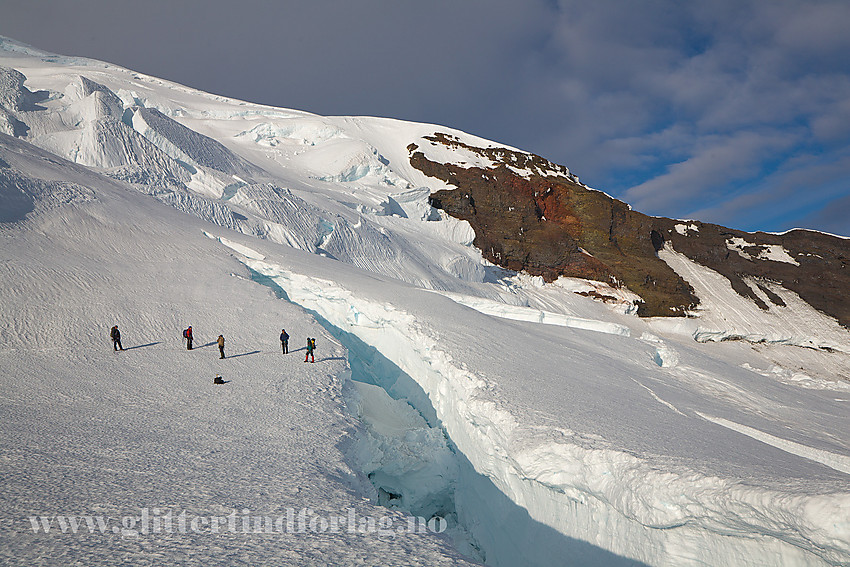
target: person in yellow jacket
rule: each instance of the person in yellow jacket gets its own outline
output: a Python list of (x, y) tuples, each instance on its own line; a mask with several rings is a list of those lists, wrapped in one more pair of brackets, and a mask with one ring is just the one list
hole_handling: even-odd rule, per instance
[(223, 359), (225, 358), (224, 348), (225, 340), (222, 334), (218, 336), (217, 343), (221, 354), (220, 358)]

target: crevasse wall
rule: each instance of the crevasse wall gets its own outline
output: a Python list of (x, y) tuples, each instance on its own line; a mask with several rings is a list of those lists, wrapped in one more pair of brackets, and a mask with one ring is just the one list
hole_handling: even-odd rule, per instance
[[(511, 451), (511, 446), (520, 446), (512, 436), (522, 427), (486, 390), (487, 383), (454, 364), (450, 355), (437, 348), (437, 343), (411, 315), (384, 304), (361, 299), (334, 283), (296, 274), (267, 262), (244, 258), (243, 262), (251, 269), (275, 281), (294, 302), (323, 316), (329, 323), (371, 345), (415, 380), (427, 395), (453, 442), (478, 473), (489, 478), (495, 487), (539, 523), (553, 528), (553, 535), (523, 538), (509, 522), (500, 528), (477, 522), (475, 516), (462, 519), (481, 547), (489, 547), (487, 555), (505, 565), (520, 559), (527, 565), (564, 560), (564, 541), (573, 543), (567, 551), (577, 565), (612, 564), (612, 557), (599, 554), (598, 549), (652, 565), (840, 565), (849, 551), (810, 516), (833, 506), (839, 515), (841, 505), (814, 497), (796, 496), (736, 485), (722, 479), (696, 476), (685, 478), (659, 471), (634, 456), (612, 450), (590, 449), (571, 443), (535, 444), (522, 451)], [(476, 486), (468, 486), (465, 493), (459, 480), (458, 515), (499, 514), (500, 510), (486, 510), (488, 504), (499, 500), (473, 494)]]

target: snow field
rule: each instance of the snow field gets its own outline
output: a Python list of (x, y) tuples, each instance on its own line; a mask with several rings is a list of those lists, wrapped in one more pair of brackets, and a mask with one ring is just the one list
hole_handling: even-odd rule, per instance
[[(299, 565), (357, 564), (467, 565), (445, 539), (429, 534), (319, 533), (163, 533), (134, 536), (112, 533), (33, 533), (28, 516), (95, 515), (112, 518), (112, 525), (145, 509), (210, 517), (236, 513), (277, 517), (289, 510), (310, 509), (311, 516), (344, 516), (350, 508), (363, 517), (393, 517), (401, 524), (405, 518), (364, 498), (373, 489), (350, 463), (347, 448), (362, 427), (345, 407), (346, 353), (300, 308), (281, 302), (239, 273), (244, 269), (201, 232), (208, 225), (79, 169), (76, 182), (94, 189), (89, 199), (44, 206), (38, 192), (33, 213), (15, 223), (1, 225), (3, 265), (0, 307), (4, 313), (0, 354), (4, 435), (0, 437), (0, 473), (5, 481), (0, 497), (6, 515), (0, 535), (0, 563), (39, 565), (72, 564), (207, 565), (211, 563)], [(72, 171), (41, 160), (37, 155), (7, 151), (2, 158), (16, 167), (25, 159), (47, 179)], [(316, 364), (303, 363), (301, 343), (306, 336), (318, 337)], [(113, 352), (107, 332), (113, 323), (121, 327), (124, 352)], [(187, 352), (179, 334), (188, 323), (194, 325), (196, 349)], [(289, 329), (291, 355), (282, 356), (277, 338), (281, 327)], [(225, 335), (228, 358), (221, 361), (213, 341), (220, 332)], [(217, 372), (229, 383), (217, 387), (211, 382)]]
[[(799, 266), (799, 264), (781, 245), (761, 245), (762, 249), (758, 255), (757, 259), (788, 263)], [(727, 249), (734, 251), (742, 257), (748, 259), (753, 259), (751, 255), (744, 249), (755, 245), (739, 237), (734, 237), (727, 240)]]

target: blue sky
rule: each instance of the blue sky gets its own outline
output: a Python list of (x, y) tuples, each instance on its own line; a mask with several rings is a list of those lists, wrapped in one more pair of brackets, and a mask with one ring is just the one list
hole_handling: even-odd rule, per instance
[(326, 114), (376, 115), (446, 125), (533, 152), (567, 166), (587, 184), (625, 200), (644, 213), (696, 219), (748, 230), (781, 231), (798, 225), (850, 236), (850, 1), (656, 1), (437, 0), (415, 3), (398, 0), (227, 1), (193, 0), (130, 2), (123, 0), (80, 0), (60, 3), (43, 0), (3, 0), (0, 33), (50, 51), (97, 58), (208, 91), (246, 100)]

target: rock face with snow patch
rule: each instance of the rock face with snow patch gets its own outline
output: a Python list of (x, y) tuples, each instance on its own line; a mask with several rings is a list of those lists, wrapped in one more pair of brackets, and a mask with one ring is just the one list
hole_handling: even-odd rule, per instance
[(652, 217), (633, 210), (625, 203), (582, 185), (564, 168), (532, 154), (469, 146), (447, 135), (439, 133), (424, 139), (430, 144), (462, 149), (486, 156), (494, 165), (488, 169), (433, 161), (414, 143), (409, 146), (411, 165), (428, 175), (442, 180), (458, 189), (437, 191), (430, 196), (431, 205), (471, 224), (475, 232), (475, 245), (489, 261), (511, 270), (525, 270), (550, 282), (562, 275), (622, 283), (643, 298), (638, 314), (646, 316), (683, 315), (700, 303), (692, 288), (656, 254), (667, 242), (691, 259), (724, 275), (739, 294), (750, 299), (765, 311), (772, 306), (785, 306), (781, 298), (771, 291), (768, 284), (778, 284), (794, 292), (815, 308), (836, 318), (843, 326), (850, 326), (850, 301), (844, 292), (850, 285), (850, 241), (813, 231), (795, 230), (784, 234), (748, 233), (711, 224)]
[[(772, 287), (781, 286), (846, 326), (850, 325), (850, 302), (842, 294), (850, 282), (846, 265), (850, 241), (808, 231), (793, 231), (783, 235), (751, 234), (697, 222), (687, 223), (640, 214), (623, 202), (582, 185), (568, 169), (533, 154), (498, 146), (483, 148), (465, 138), (439, 133), (417, 137), (408, 147), (410, 166), (459, 189), (435, 191), (426, 202), (429, 189), (398, 175), (372, 142), (346, 140), (338, 126), (323, 126), (312, 141), (320, 145), (304, 163), (315, 169), (312, 178), (327, 184), (363, 183), (364, 175), (395, 192), (369, 206), (385, 216), (427, 221), (441, 219), (433, 206), (469, 223), (474, 233), (474, 244), (488, 261), (513, 271), (525, 271), (552, 281), (563, 275), (602, 281), (629, 288), (641, 297), (637, 313), (646, 316), (689, 315), (701, 301), (689, 283), (656, 254), (666, 243), (698, 263), (724, 275), (737, 293), (766, 310), (785, 304)], [(376, 257), (383, 271), (395, 277), (402, 271), (391, 266), (417, 264), (399, 253), (370, 222), (341, 217), (333, 223), (313, 211), (313, 206), (274, 190), (267, 172), (220, 142), (172, 118), (182, 114), (165, 104), (158, 108), (113, 85), (114, 90), (80, 74), (61, 91), (30, 91), (23, 73), (6, 67), (0, 70), (0, 132), (17, 137), (74, 162), (99, 169), (181, 209), (213, 219), (226, 226), (368, 267)], [(268, 141), (269, 148), (298, 128), (293, 125), (274, 127), (265, 122), (234, 136), (238, 143)], [(449, 273), (471, 273), (463, 259), (443, 262)], [(379, 242), (377, 254), (364, 242)], [(472, 279), (483, 279), (478, 269)]]
[[(769, 290), (769, 284), (776, 283), (796, 293), (809, 304), (822, 312), (835, 317), (844, 327), (850, 327), (850, 301), (845, 290), (850, 289), (850, 240), (808, 230), (793, 230), (783, 234), (747, 233), (707, 223), (691, 222), (683, 229), (683, 223), (660, 218), (668, 225), (664, 236), (677, 251), (725, 276), (739, 294), (752, 300), (763, 309), (784, 305), (783, 301)], [(766, 295), (767, 300), (758, 295)]]
[[(644, 302), (639, 308), (640, 315), (680, 315), (699, 302), (689, 285), (657, 256), (649, 235), (656, 229), (655, 219), (634, 211), (625, 203), (584, 187), (563, 168), (536, 156), (501, 149), (494, 151), (464, 146), (468, 150), (487, 153), (496, 166), (489, 169), (438, 163), (429, 159), (412, 144), (411, 163), (425, 173), (459, 188), (455, 190), (442, 190), (431, 195), (430, 201), (433, 206), (470, 223), (477, 234), (474, 243), (491, 262), (512, 270), (524, 270), (552, 281), (563, 275), (624, 284), (642, 297)], [(439, 134), (426, 140), (453, 147), (458, 141)]]

